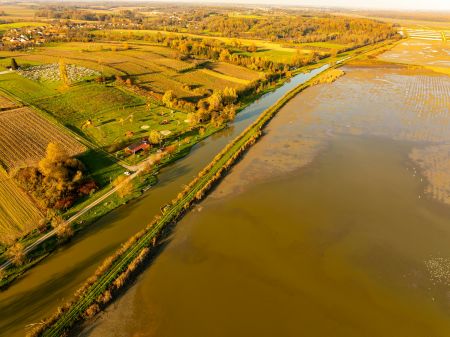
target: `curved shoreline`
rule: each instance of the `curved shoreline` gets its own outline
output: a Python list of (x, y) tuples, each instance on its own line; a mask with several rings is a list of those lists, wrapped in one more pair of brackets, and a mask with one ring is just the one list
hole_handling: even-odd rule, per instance
[[(103, 265), (97, 273), (101, 275), (92, 277), (78, 293), (78, 300), (69, 303), (45, 323), (33, 331), (32, 336), (55, 336), (64, 332), (82, 317), (91, 316), (101, 309), (99, 305), (104, 306), (112, 299), (105, 301), (98, 299), (106, 293), (120, 288), (128, 277), (135, 269), (128, 266), (140, 264), (148, 251), (143, 251), (155, 245), (157, 237), (159, 239), (165, 226), (173, 223), (181, 217), (184, 213), (194, 202), (203, 198), (205, 194), (222, 176), (238, 159), (262, 134), (261, 130), (290, 99), (306, 88), (314, 84), (312, 79), (298, 86), (283, 96), (280, 100), (267, 110), (239, 136), (221, 151), (214, 159), (182, 193), (181, 192), (163, 215), (147, 227), (147, 231), (139, 233), (126, 243), (120, 251), (110, 258), (110, 262)], [(328, 69), (333, 69), (345, 63), (343, 62)], [(377, 46), (369, 51), (380, 47)]]

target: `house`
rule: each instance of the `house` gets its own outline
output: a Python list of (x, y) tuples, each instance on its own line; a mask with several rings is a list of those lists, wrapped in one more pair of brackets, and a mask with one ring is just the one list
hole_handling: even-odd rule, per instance
[(134, 143), (125, 148), (125, 152), (129, 154), (135, 154), (141, 151), (145, 151), (149, 149), (150, 149), (151, 146), (148, 141), (148, 140), (143, 139), (145, 140), (139, 141), (141, 142)]

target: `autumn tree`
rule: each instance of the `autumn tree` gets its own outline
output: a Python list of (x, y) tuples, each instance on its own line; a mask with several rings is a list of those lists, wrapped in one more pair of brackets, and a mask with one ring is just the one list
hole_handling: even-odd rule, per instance
[(257, 50), (257, 48), (255, 44), (253, 42), (251, 45), (247, 47), (248, 52), (256, 52)]
[(55, 228), (57, 236), (59, 240), (64, 242), (71, 238), (74, 234), (73, 228), (72, 227), (69, 223), (65, 222)]
[(194, 113), (188, 113), (187, 116), (187, 120), (191, 128), (194, 128), (199, 122), (198, 114)]
[(77, 198), (88, 195), (97, 188), (95, 181), (85, 175), (85, 168), (82, 162), (75, 158), (71, 158), (60, 144), (56, 143), (48, 143), (45, 157), (38, 163), (38, 167), (31, 166), (22, 168), (15, 173), (14, 178), (18, 184), (36, 199), (42, 208), (59, 210), (68, 208), (74, 203)]
[(225, 106), (221, 114), (221, 115), (225, 122), (226, 121), (232, 121), (235, 119), (236, 113), (236, 109), (234, 105), (228, 105), (226, 106)]
[(161, 134), (157, 131), (156, 130), (152, 130), (149, 135), (149, 138), (151, 143), (156, 145), (161, 143), (162, 139), (162, 138)]
[(133, 186), (131, 181), (128, 177), (124, 176), (118, 176), (113, 182), (113, 186), (117, 189), (116, 192), (120, 198), (124, 198), (132, 193), (133, 189)]
[(228, 61), (230, 59), (231, 55), (228, 49), (223, 49), (220, 54), (219, 59), (221, 61)]
[(46, 151), (46, 155), (39, 163), (39, 169), (43, 175), (48, 176), (52, 176), (63, 177), (65, 173), (64, 168), (60, 165), (58, 163), (65, 161), (69, 158), (64, 148), (58, 143), (52, 143), (54, 142), (48, 144)]
[(168, 107), (172, 107), (175, 105), (176, 105), (177, 98), (173, 91), (171, 90), (169, 90), (165, 92), (162, 98), (163, 103)]
[(17, 266), (20, 266), (24, 264), (26, 256), (23, 244), (19, 243), (16, 243), (7, 250), (7, 254), (12, 263)]
[(225, 88), (223, 91), (223, 98), (224, 104), (230, 104), (235, 103), (238, 97), (237, 93), (235, 88), (225, 87)]
[(209, 109), (210, 111), (214, 111), (218, 110), (222, 107), (223, 101), (223, 94), (220, 90), (218, 91), (214, 91), (214, 92), (209, 98), (208, 96)]

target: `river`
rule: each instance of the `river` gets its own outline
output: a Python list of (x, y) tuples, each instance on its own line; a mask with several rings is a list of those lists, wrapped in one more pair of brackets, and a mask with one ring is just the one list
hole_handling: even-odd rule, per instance
[(196, 145), (188, 156), (161, 171), (159, 177), (159, 183), (146, 193), (142, 197), (119, 208), (107, 215), (94, 224), (90, 228), (74, 238), (70, 243), (61, 248), (29, 271), (19, 280), (6, 290), (0, 293), (0, 336), (6, 336), (11, 337), (24, 335), (26, 325), (38, 322), (55, 311), (57, 307), (69, 299), (77, 288), (93, 273), (101, 261), (115, 250), (132, 235), (147, 225), (159, 211), (160, 206), (173, 199), (184, 186), (231, 140), (237, 136), (244, 129), (263, 111), (272, 105), (287, 92), (328, 68), (327, 64), (308, 73), (297, 75), (276, 90), (265, 95), (240, 112), (231, 126)]
[(180, 221), (163, 251), (128, 290), (96, 320), (85, 325), (77, 334), (84, 337), (127, 336), (189, 337), (194, 336), (223, 337), (238, 336), (434, 337), (450, 336), (450, 206), (445, 203), (450, 192), (444, 169), (450, 160), (449, 108), (446, 94), (450, 87), (450, 77), (399, 67), (345, 67), (346, 75), (334, 83), (309, 88), (290, 101), (269, 124), (262, 139), (253, 147), (206, 199)]

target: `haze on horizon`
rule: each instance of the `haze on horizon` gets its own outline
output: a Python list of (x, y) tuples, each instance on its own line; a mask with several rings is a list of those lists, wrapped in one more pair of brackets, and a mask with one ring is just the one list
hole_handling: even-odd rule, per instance
[[(326, 7), (337, 7), (373, 9), (390, 9), (415, 10), (450, 11), (450, 0), (398, 0), (394, 1), (390, 0), (370, 0), (364, 3), (357, 0), (228, 0), (226, 4), (255, 4), (278, 5), (303, 6)], [(163, 2), (169, 1), (171, 2), (210, 3), (225, 3), (225, 0), (155, 0)]]

